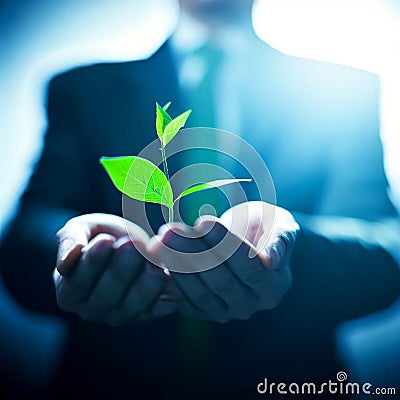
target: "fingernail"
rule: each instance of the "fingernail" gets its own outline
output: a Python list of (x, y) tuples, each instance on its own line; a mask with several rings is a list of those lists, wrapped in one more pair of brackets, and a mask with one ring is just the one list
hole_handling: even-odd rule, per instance
[(58, 262), (56, 267), (60, 274), (63, 275), (67, 274), (72, 269), (74, 265), (78, 260), (81, 254), (81, 249), (82, 251), (83, 245), (79, 244), (77, 245), (71, 249), (66, 250), (59, 258)]
[(131, 240), (129, 236), (125, 236), (116, 240), (113, 244), (113, 249), (119, 249), (125, 247), (131, 246), (133, 245)]

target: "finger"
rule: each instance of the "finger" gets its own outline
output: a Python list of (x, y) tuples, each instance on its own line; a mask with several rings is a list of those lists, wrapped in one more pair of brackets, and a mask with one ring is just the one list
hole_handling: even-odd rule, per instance
[(153, 306), (151, 310), (152, 315), (156, 317), (164, 316), (172, 313), (176, 311), (179, 303), (175, 300), (165, 300), (167, 299), (161, 300), (159, 299)]
[(167, 267), (169, 271), (188, 273), (194, 273), (212, 268), (222, 263), (224, 258), (209, 249), (209, 246), (204, 244), (202, 240), (203, 233), (200, 234), (192, 228), (179, 223), (171, 224), (163, 231), (162, 235), (158, 235), (149, 242), (151, 248), (148, 247), (149, 254), (156, 255), (158, 263)]
[(211, 291), (225, 302), (230, 318), (241, 319), (246, 319), (253, 313), (257, 303), (258, 297), (248, 286), (243, 284), (232, 272), (230, 268), (226, 264), (222, 264), (221, 266), (199, 273), (198, 276)]
[(245, 238), (254, 246), (250, 248), (250, 253), (251, 257), (258, 255), (262, 261), (268, 256), (264, 250), (282, 238), (285, 240), (288, 250), (293, 245), (299, 226), (289, 211), (273, 205), (259, 201), (252, 201), (243, 203), (235, 206), (226, 211), (220, 218), (222, 224), (228, 227), (229, 231), (241, 238)]
[(56, 267), (62, 275), (70, 273), (77, 263), (79, 259), (81, 249), (88, 244), (88, 242), (100, 233), (105, 233), (113, 236), (117, 239), (127, 235), (143, 242), (149, 239), (145, 231), (135, 224), (118, 216), (105, 214), (88, 214), (73, 218), (58, 232), (56, 236), (59, 242), (58, 253)]
[(97, 281), (87, 300), (80, 306), (80, 312), (86, 319), (97, 320), (104, 318), (121, 302), (131, 283), (138, 275), (144, 267), (145, 260), (135, 246), (140, 246), (144, 249), (144, 244), (140, 242), (136, 242), (134, 246), (128, 238), (122, 241), (120, 240), (113, 244), (113, 253), (104, 271)]
[[(228, 230), (219, 222), (218, 218), (212, 217), (205, 217), (197, 220), (197, 225), (203, 224), (197, 231), (200, 232), (206, 232), (205, 235), (214, 229), (219, 238), (218, 244), (222, 240), (226, 241), (227, 245), (220, 249), (221, 256), (217, 257), (213, 247), (206, 240), (204, 244), (204, 236), (200, 236), (200, 242), (197, 246), (199, 251), (210, 250), (206, 253), (212, 254), (214, 259), (218, 259), (222, 264), (197, 274), (198, 277), (214, 295), (223, 300), (228, 310), (229, 316), (232, 318), (244, 319), (249, 317), (253, 311), (257, 301), (257, 297), (253, 291), (246, 285), (233, 273), (229, 267), (229, 254), (225, 249), (233, 245), (238, 246), (243, 242), (235, 236), (230, 234)], [(206, 220), (208, 221), (208, 226), (201, 223)], [(182, 245), (182, 248), (188, 248), (188, 246)]]
[[(286, 258), (290, 255), (294, 245), (297, 233), (296, 231), (285, 231), (287, 232), (282, 232), (278, 234), (275, 240), (269, 247), (275, 249), (276, 253), (275, 258), (273, 264), (277, 265), (281, 261)], [(270, 252), (267, 247), (267, 252)]]
[[(172, 302), (156, 301), (152, 308), (148, 310), (135, 315), (134, 320), (150, 320), (171, 314), (178, 310), (178, 303)], [(118, 319), (118, 317), (114, 319), (114, 315), (112, 315), (109, 323), (110, 325), (119, 326), (124, 323), (128, 321), (133, 318), (126, 319), (125, 321)]]
[(57, 259), (56, 264), (57, 269), (61, 275), (66, 275), (71, 272), (78, 262), (81, 255), (81, 250), (89, 243), (89, 236), (86, 230), (80, 225), (67, 223), (61, 230), (57, 232), (57, 237), (59, 242)]
[(166, 268), (164, 266), (164, 273), (167, 275), (168, 279), (167, 283), (160, 297), (161, 300), (173, 301), (179, 301), (182, 297), (182, 293), (179, 289), (176, 283), (172, 278), (171, 272)]
[(227, 304), (220, 298), (218, 294), (212, 292), (199, 277), (197, 274), (173, 273), (173, 276), (188, 302), (195, 308), (202, 313), (209, 319), (219, 322), (227, 322), (229, 314)]
[[(271, 279), (272, 275), (268, 269), (258, 256), (254, 258), (249, 258), (249, 244), (231, 233), (222, 225), (218, 223), (214, 225), (213, 229), (209, 229), (210, 221), (204, 220), (194, 229), (205, 230), (209, 233), (204, 234), (204, 239), (215, 252), (225, 254), (225, 244), (220, 245), (222, 241), (229, 243), (229, 247), (233, 246), (237, 248), (230, 258), (225, 262), (234, 275), (245, 285), (258, 295), (263, 292), (271, 286)], [(268, 257), (266, 261), (269, 268), (271, 261)]]
[(275, 219), (276, 207), (271, 204), (259, 201), (252, 201), (239, 204), (227, 210), (220, 218), (221, 223), (227, 227), (229, 231), (241, 238), (244, 238), (255, 246), (257, 246), (261, 239), (268, 241)]
[[(201, 273), (200, 276), (213, 291), (218, 292), (223, 299), (228, 302), (228, 307), (232, 318), (245, 319), (251, 316), (256, 310), (273, 308), (277, 305), (284, 293), (288, 290), (291, 280), (289, 276), (290, 270), (282, 260), (282, 255), (285, 251), (281, 244), (270, 249), (270, 254), (260, 255), (249, 257), (249, 251), (252, 247), (248, 241), (239, 238), (233, 234), (223, 225), (211, 218), (203, 218), (195, 228), (200, 232), (206, 232), (203, 238), (213, 250), (226, 258), (232, 253), (224, 263), (225, 268), (219, 268)], [(229, 276), (229, 271), (238, 280), (236, 281)]]
[(71, 274), (62, 278), (57, 289), (57, 298), (59, 306), (66, 311), (78, 311), (79, 304), (87, 299), (96, 281), (104, 269), (112, 252), (112, 246), (116, 239), (110, 235), (102, 234), (95, 237), (82, 251), (82, 255), (78, 264)]
[(127, 314), (122, 314), (117, 311), (111, 312), (107, 317), (105, 321), (108, 325), (113, 326), (120, 326), (128, 322), (133, 319), (141, 321), (147, 321), (153, 319), (157, 317), (162, 317), (166, 315), (171, 314), (177, 311), (179, 303), (173, 302), (156, 301), (152, 308), (146, 311), (143, 311), (134, 315), (134, 316)]
[(110, 318), (118, 322), (125, 322), (139, 315), (139, 314), (148, 312), (156, 302), (164, 288), (168, 279), (169, 279), (162, 269), (147, 262), (144, 267), (143, 271), (139, 275), (131, 284), (123, 300), (113, 312)]
[[(197, 274), (171, 272), (178, 286), (183, 293), (186, 299), (197, 309), (207, 315), (210, 319), (223, 322), (227, 316), (227, 306), (217, 293), (213, 293), (204, 283)], [(176, 263), (178, 263), (187, 271), (193, 270), (195, 266), (191, 265), (193, 258), (191, 254), (202, 253), (204, 258), (208, 257), (214, 258), (213, 253), (209, 251), (207, 246), (198, 238), (185, 237), (178, 233), (178, 229), (170, 230), (166, 231), (161, 239), (164, 245), (162, 257), (167, 267)], [(190, 229), (186, 227), (185, 233)], [(172, 248), (173, 252), (167, 250)]]
[(53, 271), (53, 281), (57, 291), (59, 286), (60, 286), (61, 281), (63, 278), (62, 276), (56, 268)]
[[(171, 314), (178, 310), (178, 303), (172, 302), (156, 301), (152, 308), (148, 310), (135, 315), (134, 320), (150, 320)], [(128, 321), (132, 319), (132, 317), (122, 320), (118, 314), (111, 314), (108, 320), (110, 325), (115, 326), (119, 326)]]
[[(276, 229), (275, 234), (275, 241), (262, 251), (257, 253), (256, 257), (249, 257), (253, 246), (245, 240), (242, 241), (223, 226), (217, 222), (204, 218), (195, 229), (202, 231), (206, 231), (204, 238), (213, 248), (215, 252), (227, 253), (224, 245), (220, 246), (220, 242), (232, 244), (236, 241), (237, 249), (225, 263), (239, 279), (253, 291), (257, 296), (263, 309), (274, 308), (291, 285), (291, 275), (288, 260), (289, 262), (290, 252), (294, 242), (297, 230), (297, 224), (292, 221), (279, 224), (280, 227), (286, 226), (288, 229)], [(211, 230), (209, 225), (213, 225)]]
[(147, 320), (149, 314), (153, 318), (167, 315), (177, 311), (178, 306), (183, 297), (182, 293), (179, 289), (176, 283), (172, 278), (170, 272), (164, 269), (168, 279), (164, 288), (163, 289), (161, 294), (156, 302), (151, 309), (148, 315), (142, 316), (142, 319), (146, 318)]
[(189, 316), (195, 318), (206, 320), (208, 319), (206, 314), (202, 311), (193, 306), (188, 300), (184, 299), (182, 299), (177, 308), (178, 311), (184, 315)]

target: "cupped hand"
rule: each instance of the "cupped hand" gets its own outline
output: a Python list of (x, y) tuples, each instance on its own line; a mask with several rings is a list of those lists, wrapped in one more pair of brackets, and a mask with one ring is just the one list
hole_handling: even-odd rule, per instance
[(232, 319), (248, 319), (254, 312), (275, 308), (291, 285), (290, 256), (296, 237), (298, 226), (291, 214), (286, 210), (261, 202), (249, 202), (233, 207), (219, 218), (209, 216), (200, 218), (193, 228), (180, 223), (165, 225), (161, 228), (157, 239), (152, 239), (152, 248), (164, 265), (172, 272), (172, 276), (185, 297), (180, 301), (178, 310), (186, 315), (219, 322), (226, 322)]
[(146, 247), (149, 237), (140, 227), (120, 217), (104, 214), (88, 214), (71, 219), (58, 233), (59, 247), (54, 278), (58, 305), (61, 309), (78, 313), (83, 319), (107, 323), (111, 325), (120, 325), (134, 319), (146, 319), (175, 312), (180, 297), (180, 293), (167, 270), (160, 268), (149, 262), (146, 257)]

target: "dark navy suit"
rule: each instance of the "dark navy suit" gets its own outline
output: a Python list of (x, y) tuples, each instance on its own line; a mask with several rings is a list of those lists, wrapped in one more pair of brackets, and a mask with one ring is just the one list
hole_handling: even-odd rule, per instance
[[(271, 59), (263, 81), (267, 83), (259, 121), (264, 130), (244, 132), (243, 136), (254, 146), (269, 166), (276, 187), (277, 204), (293, 212), (301, 226), (292, 260), (293, 286), (276, 309), (258, 313), (246, 321), (234, 321), (224, 324), (197, 322), (199, 330), (206, 326), (208, 349), (201, 360), (183, 360), (180, 330), (182, 316), (173, 315), (149, 322), (134, 322), (122, 328), (111, 328), (81, 321), (78, 317), (62, 314), (71, 324), (70, 342), (55, 385), (57, 393), (94, 393), (104, 396), (126, 392), (134, 399), (138, 393), (161, 398), (250, 398), (257, 395), (255, 385), (265, 377), (276, 382), (324, 381), (335, 377), (340, 364), (335, 358), (334, 331), (338, 323), (385, 307), (395, 300), (400, 288), (400, 273), (391, 256), (379, 245), (367, 245), (357, 238), (337, 240), (317, 233), (312, 227), (326, 216), (359, 218), (369, 223), (396, 216), (386, 193), (387, 183), (383, 168), (382, 148), (379, 138), (379, 86), (377, 77), (372, 74), (345, 67), (291, 57), (266, 47)], [(2, 244), (2, 266), (5, 283), (20, 302), (28, 307), (45, 312), (57, 312), (51, 274), (54, 267), (55, 252), (54, 233), (72, 216), (92, 212), (121, 213), (121, 198), (98, 163), (98, 157), (136, 154), (154, 138), (154, 102), (165, 103), (172, 100), (171, 114), (175, 115), (188, 107), (179, 89), (176, 70), (168, 47), (166, 43), (147, 60), (95, 65), (76, 69), (55, 77), (50, 83), (48, 98), (48, 128), (42, 155), (21, 202), (19, 212)], [(151, 211), (154, 228), (162, 222), (157, 205)], [(186, 340), (186, 355), (190, 359), (191, 349)]]

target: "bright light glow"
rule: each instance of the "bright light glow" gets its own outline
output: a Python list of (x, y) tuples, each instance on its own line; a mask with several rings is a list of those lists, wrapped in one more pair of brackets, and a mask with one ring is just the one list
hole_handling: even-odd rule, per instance
[(82, 2), (78, 0), (63, 2), (40, 1), (36, 3), (19, 0), (8, 4), (16, 23), (5, 20), (11, 28), (5, 32), (8, 36), (2, 49), (0, 85), (0, 107), (2, 111), (0, 122), (0, 168), (10, 173), (1, 175), (0, 185), (3, 189), (0, 193), (0, 235), (10, 215), (15, 210), (15, 202), (22, 191), (41, 146), (43, 133), (46, 121), (43, 106), (43, 95), (48, 79), (64, 70), (81, 65), (99, 62), (125, 61), (143, 58), (151, 54), (165, 39), (175, 26), (177, 15), (177, 6), (175, 2), (162, 0), (148, 0), (144, 2), (137, 0), (112, 2), (108, 0), (99, 0), (95, 2)]
[[(10, 212), (29, 175), (31, 165), (39, 149), (45, 122), (43, 106), (43, 89), (48, 78), (58, 72), (79, 65), (102, 61), (123, 61), (145, 57), (153, 51), (170, 33), (176, 22), (176, 3), (171, 0), (135, 0), (111, 2), (111, 0), (54, 2), (43, 0), (36, 2), (16, 1), (4, 4), (15, 7), (13, 17), (11, 33), (6, 39), (2, 48), (0, 83), (0, 107), (2, 111), (0, 122), (0, 166), (3, 171), (11, 171), (1, 175), (0, 208), (0, 224)], [(399, 26), (400, 16), (384, 5), (391, 3), (398, 8), (398, 0), (260, 0), (255, 5), (254, 20), (255, 28), (260, 37), (276, 48), (288, 54), (348, 65), (379, 73), (382, 78), (382, 135), (385, 140), (386, 158), (388, 175), (391, 179), (395, 199), (400, 205), (400, 158), (397, 153), (400, 146), (400, 77), (400, 31)]]
[(385, 161), (388, 177), (391, 183), (393, 199), (400, 208), (400, 158), (398, 154), (400, 147), (400, 10), (398, 1), (370, 0), (258, 0), (255, 6), (253, 17), (255, 30), (262, 39), (280, 51), (291, 55), (341, 64), (378, 73), (381, 78), (381, 130), (385, 151)]
[(273, 46), (288, 54), (338, 63), (378, 72), (386, 66), (387, 56), (392, 50), (391, 45), (394, 37), (392, 32), (396, 25), (381, 1), (373, 0), (348, 0), (344, 1), (312, 0), (297, 1), (289, 0), (259, 0), (256, 5), (254, 21), (255, 28), (260, 37)]

